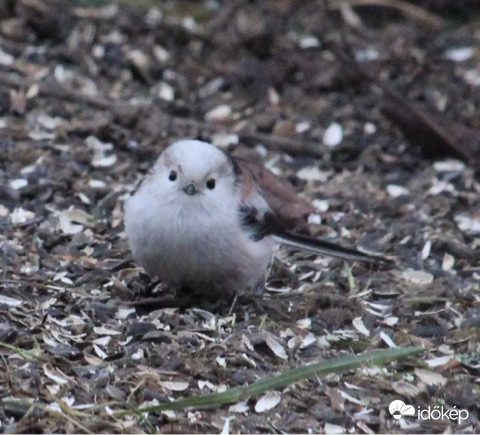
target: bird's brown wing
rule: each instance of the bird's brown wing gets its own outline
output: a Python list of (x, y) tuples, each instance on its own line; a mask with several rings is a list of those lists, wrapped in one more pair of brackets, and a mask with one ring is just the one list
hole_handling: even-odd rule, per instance
[[(316, 211), (309, 202), (298, 195), (292, 185), (280, 179), (269, 170), (257, 163), (243, 158), (235, 157), (235, 161), (240, 171), (242, 179), (242, 199), (244, 203), (240, 210), (242, 218), (242, 223), (251, 233), (254, 240), (259, 240), (267, 235), (271, 235), (280, 243), (295, 248), (309, 251), (321, 255), (327, 255), (349, 260), (380, 264), (390, 264), (390, 260), (382, 256), (372, 255), (328, 241), (310, 237), (299, 233), (308, 233), (308, 216)], [(256, 206), (255, 201), (260, 202)], [(265, 207), (261, 208), (261, 202)]]
[(308, 216), (315, 212), (315, 208), (306, 200), (299, 196), (292, 185), (289, 182), (282, 180), (262, 165), (241, 157), (235, 157), (235, 160), (243, 174), (245, 186), (253, 184), (249, 178), (251, 177), (258, 187), (261, 194), (272, 210), (276, 219), (282, 228), (299, 232), (304, 232), (308, 233)]

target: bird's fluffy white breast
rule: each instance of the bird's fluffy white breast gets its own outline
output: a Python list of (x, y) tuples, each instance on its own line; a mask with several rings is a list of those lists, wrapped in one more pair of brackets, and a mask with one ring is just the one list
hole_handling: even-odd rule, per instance
[(155, 275), (172, 285), (195, 285), (212, 286), (225, 285), (236, 287), (234, 291), (256, 284), (265, 273), (272, 253), (273, 242), (269, 236), (255, 243), (241, 225), (238, 208), (239, 200), (235, 195), (205, 198), (180, 195), (173, 200), (158, 195), (152, 180), (147, 180), (137, 193), (127, 201), (125, 212), (125, 230), (137, 262), (145, 268), (150, 275)]

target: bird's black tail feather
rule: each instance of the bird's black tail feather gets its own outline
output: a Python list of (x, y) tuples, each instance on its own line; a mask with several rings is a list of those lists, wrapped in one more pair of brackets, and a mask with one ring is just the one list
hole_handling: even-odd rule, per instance
[(371, 255), (327, 241), (307, 236), (285, 232), (276, 232), (274, 235), (275, 240), (280, 243), (291, 247), (312, 252), (316, 254), (325, 255), (353, 261), (357, 261), (381, 264), (388, 264), (392, 261), (382, 256)]

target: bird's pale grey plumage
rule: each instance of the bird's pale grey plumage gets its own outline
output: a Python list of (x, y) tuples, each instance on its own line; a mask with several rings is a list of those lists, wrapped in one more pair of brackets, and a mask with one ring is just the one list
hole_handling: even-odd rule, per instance
[(286, 232), (282, 222), (288, 221), (278, 214), (281, 207), (272, 210), (255, 178), (245, 165), (211, 144), (195, 140), (182, 140), (165, 149), (159, 158), (152, 173), (144, 181), (136, 193), (127, 201), (125, 209), (125, 229), (135, 259), (151, 276), (155, 276), (174, 288), (187, 288), (200, 293), (217, 296), (233, 294), (256, 286), (264, 281), (272, 255), (275, 241), (317, 253), (331, 255), (354, 260), (374, 262), (380, 259), (360, 252), (319, 240)]

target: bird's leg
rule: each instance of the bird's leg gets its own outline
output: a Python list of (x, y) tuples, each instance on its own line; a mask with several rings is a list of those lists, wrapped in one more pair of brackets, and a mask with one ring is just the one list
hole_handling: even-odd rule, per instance
[(238, 297), (238, 296), (236, 293), (235, 295), (229, 310), (227, 314), (227, 318), (231, 314), (236, 304)]
[(150, 282), (146, 288), (145, 289), (145, 295), (148, 296), (152, 296), (153, 292), (153, 291), (161, 282), (160, 278), (156, 280), (150, 280)]
[(163, 294), (157, 297), (149, 297), (130, 302), (130, 306), (141, 307), (150, 311), (157, 309), (168, 308), (176, 308), (185, 309), (197, 305), (195, 301), (195, 296), (181, 290), (171, 293)]

